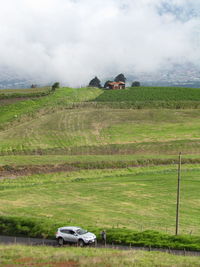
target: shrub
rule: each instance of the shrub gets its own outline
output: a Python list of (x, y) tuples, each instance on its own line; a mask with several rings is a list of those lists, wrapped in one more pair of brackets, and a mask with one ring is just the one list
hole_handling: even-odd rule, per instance
[(60, 86), (59, 82), (55, 82), (52, 86), (52, 91), (54, 91), (58, 88), (60, 87)]

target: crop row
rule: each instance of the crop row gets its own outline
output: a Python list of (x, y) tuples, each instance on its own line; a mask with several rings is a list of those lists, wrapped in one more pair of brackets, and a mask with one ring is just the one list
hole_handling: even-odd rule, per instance
[(188, 88), (168, 87), (140, 87), (136, 88), (128, 88), (124, 90), (105, 90), (104, 93), (98, 96), (95, 101), (102, 102), (114, 102), (133, 101), (131, 102), (140, 101), (194, 101), (200, 101), (200, 89), (196, 88)]

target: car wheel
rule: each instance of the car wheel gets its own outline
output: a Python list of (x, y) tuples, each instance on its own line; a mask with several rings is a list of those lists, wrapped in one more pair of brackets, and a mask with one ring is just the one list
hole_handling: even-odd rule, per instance
[(58, 240), (58, 244), (59, 246), (63, 246), (64, 242), (63, 238), (59, 237)]
[(81, 247), (84, 247), (85, 244), (83, 240), (82, 239), (78, 241), (78, 245)]
[(97, 246), (97, 240), (94, 241), (94, 242), (90, 244), (90, 246), (95, 247)]

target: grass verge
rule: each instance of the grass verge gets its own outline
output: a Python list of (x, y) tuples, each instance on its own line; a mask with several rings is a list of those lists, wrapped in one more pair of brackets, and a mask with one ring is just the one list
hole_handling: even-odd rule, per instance
[(15, 245), (15, 246), (7, 245), (9, 246), (4, 246), (0, 245), (0, 266), (16, 266), (20, 265), (27, 266), (43, 266), (60, 267), (65, 266), (72, 267), (85, 266), (83, 267), (97, 266), (95, 267), (103, 266), (101, 267), (116, 266), (149, 267), (153, 267), (157, 266), (162, 267), (170, 266), (179, 267), (187, 267), (191, 266), (195, 267), (199, 266), (199, 258), (195, 257), (186, 257), (170, 255), (165, 253), (153, 252), (131, 251), (119, 251), (108, 249), (100, 249), (86, 248), (82, 249), (78, 248), (62, 248), (40, 247), (31, 247)]

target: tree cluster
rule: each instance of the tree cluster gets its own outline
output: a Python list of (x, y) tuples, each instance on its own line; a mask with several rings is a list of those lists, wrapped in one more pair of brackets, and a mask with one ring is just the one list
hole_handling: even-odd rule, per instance
[(60, 87), (60, 86), (59, 82), (55, 82), (52, 86), (52, 91), (54, 91), (58, 88)]
[(91, 80), (88, 86), (91, 87), (93, 87), (102, 88), (101, 83), (101, 81), (97, 78), (99, 77), (95, 77), (95, 78)]
[(140, 82), (138, 81), (134, 81), (131, 86), (132, 87), (140, 87)]
[[(97, 76), (95, 78), (90, 81), (88, 86), (91, 87), (103, 88), (102, 87), (101, 82)], [(126, 81), (126, 76), (125, 78), (124, 74), (120, 73), (122, 74), (117, 75), (114, 80), (116, 82), (120, 82), (120, 81), (125, 83)], [(106, 88), (107, 88), (109, 83), (113, 81), (109, 80), (107, 81), (106, 81), (103, 87)]]
[[(126, 80), (126, 76), (125, 78), (124, 74), (120, 73), (122, 74), (117, 75), (114, 79), (115, 82), (124, 82), (125, 84)], [(109, 83), (113, 81), (108, 80), (108, 81), (105, 82), (104, 87), (104, 88), (108, 88)]]

